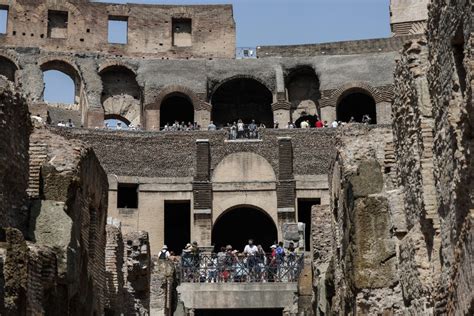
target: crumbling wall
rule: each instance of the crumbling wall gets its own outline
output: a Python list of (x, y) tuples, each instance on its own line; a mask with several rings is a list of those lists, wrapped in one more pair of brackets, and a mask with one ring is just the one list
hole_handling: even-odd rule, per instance
[(123, 237), (124, 242), (125, 272), (125, 297), (124, 301), (126, 305), (125, 314), (132, 315), (148, 315), (150, 310), (150, 286), (152, 265), (151, 258), (151, 253), (148, 233), (143, 231), (127, 233)]
[(6, 227), (16, 227), (25, 232), (27, 221), (27, 200), (26, 189), (28, 185), (28, 167), (29, 157), (28, 153), (29, 143), (29, 137), (31, 130), (31, 123), (29, 119), (28, 107), (22, 96), (16, 92), (11, 83), (4, 77), (0, 75), (0, 240), (5, 240), (5, 236), (1, 231)]
[(105, 315), (121, 315), (124, 311), (124, 263), (125, 263), (123, 238), (121, 230), (121, 226), (119, 221), (108, 217), (108, 223), (106, 227), (106, 231), (107, 237), (106, 241), (105, 258), (106, 282), (105, 292)]
[(152, 265), (150, 289), (150, 315), (172, 315), (176, 308), (177, 300), (177, 294), (176, 289), (178, 284), (175, 263), (169, 260), (159, 259), (158, 255), (154, 255), (152, 258)]
[(399, 183), (402, 188), (409, 232), (400, 242), (400, 270), (406, 302), (411, 310), (420, 312), (428, 309), (437, 314), (472, 314), (474, 308), (472, 264), (474, 257), (472, 214), (472, 160), (470, 154), (472, 147), (472, 125), (473, 119), (471, 78), (468, 66), (471, 62), (471, 4), (468, 0), (449, 3), (433, 1), (430, 6), (426, 37), (406, 44), (403, 50), (395, 72), (395, 99), (393, 107), (393, 123), (397, 157)]
[(30, 175), (30, 184), (39, 183), (38, 197), (32, 196), (32, 202), (28, 238), (35, 241), (37, 245), (51, 247), (55, 249), (58, 260), (58, 284), (66, 294), (65, 308), (72, 315), (87, 315), (104, 310), (105, 261), (105, 228), (107, 209), (108, 184), (106, 175), (91, 148), (79, 141), (69, 141), (57, 135), (50, 133), (46, 128), (36, 128), (30, 139), (31, 146), (44, 149), (31, 159), (32, 164), (40, 162), (39, 173)]
[(394, 211), (387, 193), (393, 191), (393, 174), (389, 167), (390, 160), (386, 158), (392, 153), (390, 144), (392, 139), (391, 130), (387, 128), (371, 128), (364, 126), (340, 127), (336, 139), (337, 156), (329, 176), (331, 203), (329, 207), (320, 206), (313, 210), (313, 246), (315, 285), (315, 310), (318, 315), (327, 314), (346, 314), (350, 313), (363, 314), (398, 313), (403, 304), (402, 295), (397, 272), (396, 245), (397, 239), (392, 226), (391, 218)]

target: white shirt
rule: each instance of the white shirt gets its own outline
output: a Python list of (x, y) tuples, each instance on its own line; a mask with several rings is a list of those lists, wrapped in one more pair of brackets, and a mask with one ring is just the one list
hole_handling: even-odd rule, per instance
[(337, 121), (333, 121), (331, 125), (333, 128), (337, 128), (338, 126), (338, 125)]
[(237, 123), (238, 131), (244, 131), (244, 124), (242, 123)]
[(305, 121), (303, 121), (300, 123), (300, 127), (303, 128), (309, 128), (309, 124)]
[(258, 247), (254, 245), (250, 246), (251, 245), (246, 245), (244, 249), (244, 252), (245, 254), (253, 256), (254, 255), (258, 252)]

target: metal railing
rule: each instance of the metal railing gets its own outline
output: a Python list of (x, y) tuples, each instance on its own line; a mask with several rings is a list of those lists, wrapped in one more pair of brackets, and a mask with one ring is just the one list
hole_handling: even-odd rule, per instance
[(199, 254), (190, 254), (182, 256), (178, 267), (180, 278), (180, 282), (207, 283), (224, 283), (228, 282), (235, 283), (243, 282), (250, 283), (281, 282), (297, 282), (304, 265), (304, 254), (287, 254), (284, 256), (273, 256), (269, 254), (244, 257), (226, 253), (209, 255)]

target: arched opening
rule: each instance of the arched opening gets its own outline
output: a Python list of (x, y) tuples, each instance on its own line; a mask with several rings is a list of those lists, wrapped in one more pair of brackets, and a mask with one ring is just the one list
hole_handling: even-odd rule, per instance
[(181, 93), (172, 93), (164, 98), (161, 104), (160, 109), (160, 127), (163, 128), (167, 123), (172, 125), (175, 121), (189, 123), (194, 123), (194, 108), (190, 98), (185, 95)]
[(212, 119), (217, 126), (221, 127), (238, 120), (242, 119), (244, 123), (250, 123), (253, 119), (258, 124), (262, 123), (269, 127), (273, 126), (273, 114), (271, 106), (273, 99), (271, 91), (264, 85), (255, 79), (245, 78), (237, 78), (228, 81), (219, 86), (213, 94), (211, 98), (212, 110)]
[(129, 69), (123, 66), (111, 66), (101, 71), (100, 74), (103, 88), (101, 97), (101, 101), (105, 115), (119, 115), (135, 125), (140, 124), (141, 102), (141, 91), (137, 81), (135, 73)]
[(212, 233), (212, 242), (215, 247), (215, 250), (219, 250), (220, 248), (229, 244), (235, 249), (242, 251), (250, 238), (254, 239), (255, 245), (262, 245), (265, 251), (268, 252), (270, 247), (278, 238), (277, 228), (272, 218), (263, 211), (255, 207), (249, 206), (238, 206), (227, 211), (219, 217), (213, 226)]
[(74, 67), (65, 62), (56, 60), (54, 61), (50, 61), (42, 65), (41, 68), (43, 72), (44, 87), (43, 100), (50, 103), (77, 104), (79, 103), (81, 81), (78, 73)]
[(355, 122), (363, 122), (364, 115), (368, 115), (370, 118), (370, 124), (376, 124), (376, 104), (374, 99), (368, 94), (362, 91), (354, 91), (348, 93), (339, 100), (337, 107), (337, 120), (344, 122), (350, 122), (351, 120)]
[(318, 101), (321, 97), (320, 90), (320, 82), (313, 68), (307, 66), (301, 67), (295, 69), (290, 72), (286, 79), (286, 85), (288, 93), (288, 98), (291, 103), (292, 118), (295, 120), (303, 116), (315, 116), (319, 114), (318, 105)]
[(301, 122), (307, 120), (308, 120), (310, 128), (311, 127), (315, 127), (318, 117), (315, 115), (302, 115), (304, 116), (300, 116), (295, 122), (295, 126), (296, 128), (300, 128), (301, 126)]
[(129, 121), (125, 118), (119, 115), (114, 115), (108, 114), (110, 115), (105, 115), (104, 120), (104, 124), (106, 128), (113, 129), (128, 129), (129, 126), (131, 122)]
[(2, 75), (6, 77), (9, 81), (15, 82), (15, 74), (18, 69), (15, 63), (10, 60), (9, 59), (2, 56), (0, 56), (0, 75)]

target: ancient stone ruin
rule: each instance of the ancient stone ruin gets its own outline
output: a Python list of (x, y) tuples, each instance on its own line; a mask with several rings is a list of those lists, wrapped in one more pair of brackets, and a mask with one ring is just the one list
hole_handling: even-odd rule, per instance
[[(474, 240), (472, 108), (472, 5), (471, 1), (390, 0), (392, 37), (377, 39), (305, 45), (265, 46), (241, 50), (235, 47), (235, 25), (231, 5), (184, 6), (98, 3), (85, 0), (0, 0), (0, 9), (8, 16), (0, 41), (0, 315), (334, 315), (474, 315)], [(75, 97), (70, 105), (45, 101), (45, 72), (59, 70), (72, 79)], [(112, 42), (107, 33), (114, 22), (126, 27), (124, 42)], [(250, 238), (263, 250), (243, 252)], [(242, 119), (244, 130), (232, 126)]]

